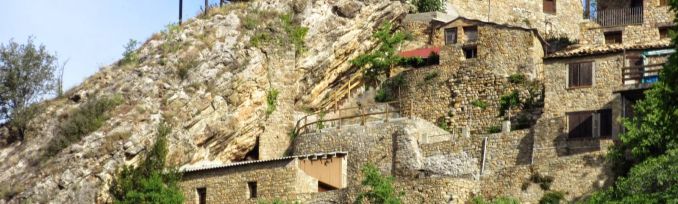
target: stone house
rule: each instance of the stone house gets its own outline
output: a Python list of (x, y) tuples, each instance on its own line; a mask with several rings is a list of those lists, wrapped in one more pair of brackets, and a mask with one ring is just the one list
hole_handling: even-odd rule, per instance
[[(427, 57), (431, 50), (439, 55), (439, 64), (425, 68), (411, 69), (402, 73), (407, 81), (426, 81), (426, 83), (406, 83), (399, 96), (405, 104), (416, 103), (417, 107), (409, 111), (417, 116), (436, 123), (445, 123), (449, 126), (457, 128), (468, 125), (472, 131), (485, 131), (488, 127), (499, 126), (499, 97), (518, 89), (517, 85), (509, 83), (507, 77), (516, 74), (524, 75), (530, 80), (538, 81), (542, 79), (543, 67), (542, 60), (546, 50), (546, 41), (536, 29), (484, 21), (460, 17), (444, 22), (450, 18), (440, 14), (436, 14), (427, 19), (423, 18), (406, 18), (405, 29), (414, 34), (416, 42), (413, 46), (420, 46), (413, 50), (406, 50), (400, 54), (405, 57)], [(489, 106), (481, 110), (471, 105), (475, 101), (485, 101)]]
[(329, 153), (310, 154), (284, 157), (275, 159), (239, 162), (222, 165), (205, 165), (184, 167), (179, 170), (184, 174), (179, 186), (185, 197), (186, 202), (199, 204), (210, 203), (255, 203), (259, 201), (270, 201), (275, 199), (304, 201), (321, 197), (334, 196), (338, 194), (318, 193), (341, 189), (347, 187), (347, 152), (333, 152)]

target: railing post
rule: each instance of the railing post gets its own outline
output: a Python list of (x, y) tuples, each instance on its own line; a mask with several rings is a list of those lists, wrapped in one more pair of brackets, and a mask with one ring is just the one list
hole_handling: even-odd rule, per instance
[(361, 121), (361, 125), (364, 126), (365, 124), (365, 117), (364, 110), (362, 106), (360, 106), (359, 110), (360, 108)]
[(389, 107), (387, 104), (386, 109), (385, 118), (385, 122), (388, 122), (389, 116)]
[(414, 108), (413, 101), (410, 101), (410, 109), (409, 118), (412, 119), (413, 117), (414, 112)]
[(308, 115), (306, 116), (304, 116), (304, 123), (303, 128), (304, 126), (303, 130), (304, 128), (304, 133), (308, 132), (307, 127), (308, 129), (307, 125), (307, 121)]

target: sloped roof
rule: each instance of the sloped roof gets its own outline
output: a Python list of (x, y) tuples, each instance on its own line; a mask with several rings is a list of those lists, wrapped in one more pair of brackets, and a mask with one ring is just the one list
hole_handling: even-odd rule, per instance
[(549, 59), (558, 58), (562, 58), (584, 56), (610, 53), (621, 52), (631, 50), (655, 49), (662, 48), (669, 48), (671, 45), (669, 38), (664, 40), (656, 41), (647, 43), (633, 44), (620, 44), (598, 45), (582, 45), (578, 47), (574, 47), (548, 54), (545, 58)]
[(345, 152), (331, 152), (329, 153), (319, 153), (303, 155), (290, 156), (277, 158), (273, 159), (263, 160), (256, 160), (239, 162), (224, 164), (211, 164), (191, 166), (183, 166), (178, 170), (183, 173), (200, 171), (226, 168), (249, 165), (260, 164), (278, 161), (300, 159), (312, 159), (332, 157), (345, 156), (349, 153)]
[(458, 20), (464, 20), (479, 23), (491, 25), (504, 28), (513, 29), (519, 29), (532, 32), (540, 41), (541, 42), (543, 47), (548, 47), (549, 45), (543, 37), (536, 28), (532, 28), (514, 25), (498, 23), (490, 21), (486, 21), (482, 20), (468, 18), (466, 17), (460, 16), (456, 18), (447, 22), (443, 22), (438, 28), (442, 27), (451, 23)]
[(404, 57), (413, 57), (428, 58), (431, 54), (432, 53), (439, 54), (440, 52), (440, 47), (433, 47), (429, 48), (422, 48), (411, 50), (399, 52), (399, 56)]

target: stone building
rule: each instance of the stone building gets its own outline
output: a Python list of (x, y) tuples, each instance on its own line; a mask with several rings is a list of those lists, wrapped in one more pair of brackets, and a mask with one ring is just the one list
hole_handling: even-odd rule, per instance
[(342, 200), (336, 196), (341, 194), (325, 192), (338, 190), (347, 187), (347, 152), (334, 152), (330, 153), (310, 154), (284, 157), (275, 159), (240, 162), (222, 165), (206, 165), (187, 167), (182, 168), (183, 177), (179, 184), (187, 203), (195, 203), (199, 204), (210, 203), (256, 203), (260, 201), (271, 201), (276, 199), (287, 200), (311, 201), (315, 199), (325, 199)]

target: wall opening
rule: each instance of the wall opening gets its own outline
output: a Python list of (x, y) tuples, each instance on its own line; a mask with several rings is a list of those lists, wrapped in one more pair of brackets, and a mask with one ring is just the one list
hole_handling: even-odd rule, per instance
[(323, 192), (330, 191), (338, 189), (338, 188), (335, 187), (320, 181), (318, 181), (318, 192)]
[(197, 204), (206, 204), (206, 188), (204, 187), (200, 188), (197, 188), (196, 191), (197, 196), (196, 203)]
[(606, 32), (604, 33), (605, 39), (605, 44), (618, 44), (622, 43), (622, 32), (620, 31), (609, 31), (611, 32)]
[(467, 43), (469, 43), (476, 42), (478, 39), (478, 30), (477, 26), (469, 26), (467, 27), (463, 27), (464, 33), (464, 34), (466, 37)]
[(472, 47), (463, 48), (464, 55), (466, 59), (478, 58), (477, 57), (477, 48), (476, 46), (472, 46)]
[(248, 192), (248, 198), (257, 198), (257, 182), (247, 182)]

